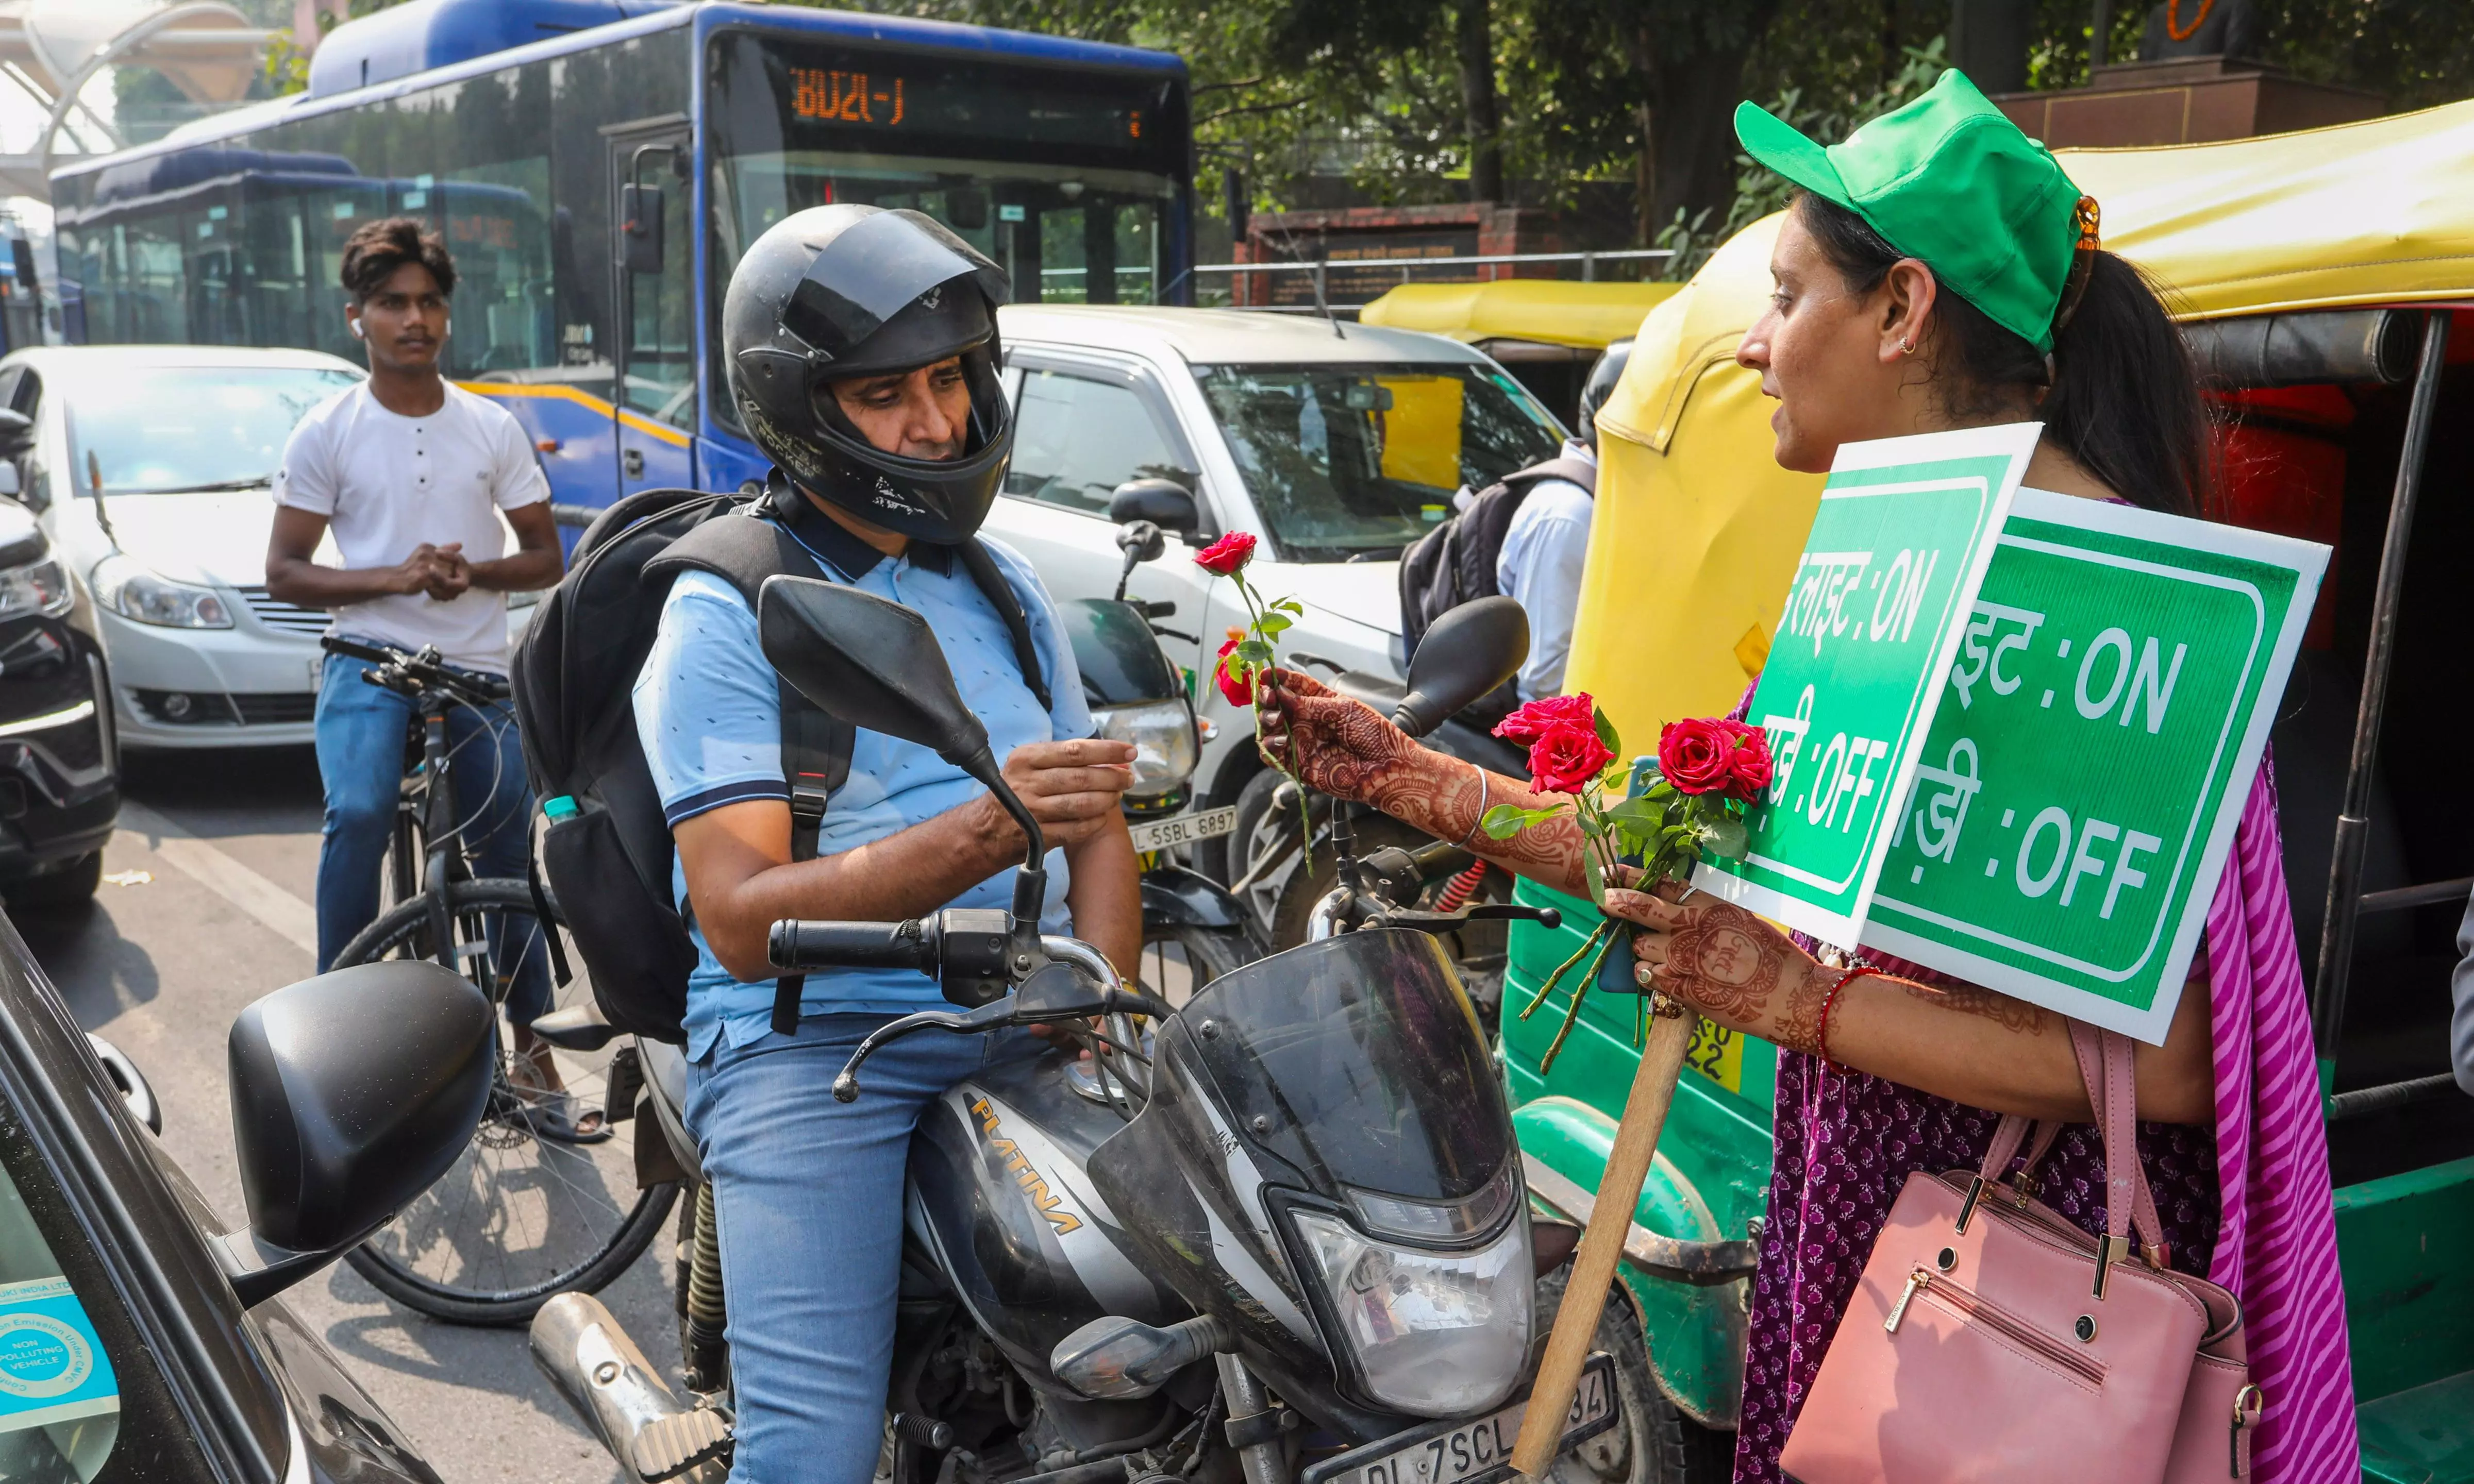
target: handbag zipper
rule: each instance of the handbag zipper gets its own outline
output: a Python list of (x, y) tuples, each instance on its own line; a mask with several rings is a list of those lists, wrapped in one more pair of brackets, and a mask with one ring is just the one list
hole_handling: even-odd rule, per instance
[(1992, 1304), (1971, 1291), (1918, 1265), (1911, 1272), (1902, 1293), (1884, 1321), (1884, 1332), (1896, 1334), (1913, 1299), (1921, 1292), (1942, 1304), (1965, 1322), (1979, 1324), (2082, 1377), (2092, 1385), (2101, 1385), (2103, 1372), (2097, 1364)]

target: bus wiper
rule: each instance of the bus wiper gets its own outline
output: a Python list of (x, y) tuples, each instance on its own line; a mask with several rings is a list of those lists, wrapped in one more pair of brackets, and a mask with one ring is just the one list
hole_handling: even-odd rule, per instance
[(200, 492), (228, 492), (271, 487), (272, 475), (259, 475), (182, 487), (157, 488), (124, 491), (131, 494), (159, 494)]

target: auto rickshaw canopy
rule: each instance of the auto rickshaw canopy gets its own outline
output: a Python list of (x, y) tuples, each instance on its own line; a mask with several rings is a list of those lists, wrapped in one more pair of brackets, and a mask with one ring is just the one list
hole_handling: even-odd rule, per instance
[(1584, 282), (1538, 278), (1513, 278), (1472, 283), (1405, 283), (1388, 291), (1361, 310), (1361, 323), (1441, 334), (1468, 345), (1496, 341), (1536, 343), (1594, 350), (1635, 333), (1646, 312), (1674, 296), (1684, 285), (1671, 282)]
[[(1767, 262), (1781, 219), (1773, 215), (1729, 240), (1684, 289), (1646, 315), (1626, 375), (1597, 421), (1602, 433), (1599, 506), (1566, 684), (1595, 693), (1629, 736), (1653, 736), (1658, 723), (1728, 710), (1763, 661), (1822, 480), (1778, 468), (1757, 375), (1733, 364), (1734, 349), (1771, 292)], [(2198, 319), (2356, 305), (2474, 299), (2474, 101), (2293, 134), (2162, 148), (2058, 151), (2071, 177), (2101, 205), (2103, 243), (2152, 275), (2177, 315)]]

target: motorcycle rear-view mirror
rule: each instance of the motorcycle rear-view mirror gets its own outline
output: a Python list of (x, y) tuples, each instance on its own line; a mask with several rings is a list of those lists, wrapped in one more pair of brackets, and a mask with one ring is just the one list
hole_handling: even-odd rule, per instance
[(976, 777), (982, 763), (992, 773), (986, 730), (960, 697), (938, 641), (919, 612), (848, 586), (814, 579), (779, 575), (766, 579), (759, 593), (760, 637), (766, 660), (812, 703), (840, 722), (926, 747)]
[(1512, 679), (1529, 655), (1530, 630), (1525, 610), (1515, 598), (1497, 595), (1463, 604), (1440, 616), (1419, 641), (1408, 672), (1408, 691), (1393, 712), (1394, 721), (1412, 736), (1422, 736), (1455, 713)]
[(1201, 522), (1200, 512), (1193, 492), (1171, 479), (1148, 477), (1124, 482), (1113, 489), (1108, 509), (1109, 519), (1121, 525), (1146, 519), (1161, 528), (1186, 537), (1198, 532)]

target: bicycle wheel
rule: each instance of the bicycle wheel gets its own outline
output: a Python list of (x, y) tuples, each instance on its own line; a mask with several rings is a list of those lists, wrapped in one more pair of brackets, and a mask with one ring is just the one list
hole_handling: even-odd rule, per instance
[[(556, 1051), (553, 1060), (570, 1093), (567, 1114), (603, 1108), (613, 1137), (597, 1144), (562, 1143), (541, 1136), (533, 1109), (511, 1081), (511, 1029), (501, 1022), (491, 1099), (472, 1140), (453, 1167), (382, 1229), (347, 1256), (352, 1266), (389, 1298), (434, 1318), (459, 1323), (504, 1326), (523, 1322), (559, 1292), (596, 1292), (626, 1269), (649, 1245), (677, 1198), (675, 1184), (638, 1187), (633, 1138), (662, 1137), (632, 1120), (635, 1047), (627, 1041), (589, 1055)], [(449, 887), (456, 963), (501, 1000), (519, 953), (546, 954), (527, 884), (515, 879), (479, 879)], [(383, 915), (338, 954), (336, 968), (388, 959), (435, 959), (426, 898), (416, 898)], [(485, 928), (490, 917), (514, 914), (504, 967), (489, 949)], [(555, 1008), (590, 998), (580, 960), (570, 944), (566, 953), (579, 975), (554, 996)], [(608, 1107), (614, 1087), (629, 1107)]]

